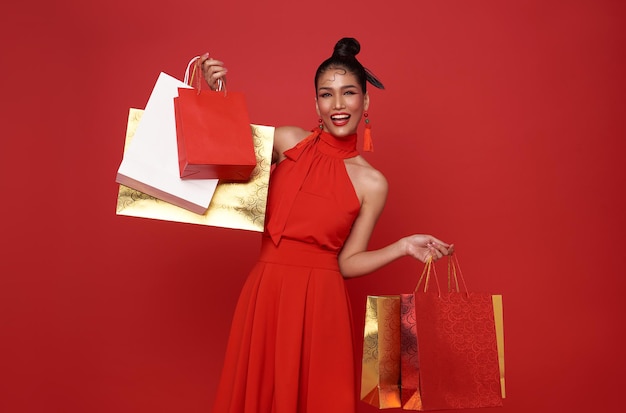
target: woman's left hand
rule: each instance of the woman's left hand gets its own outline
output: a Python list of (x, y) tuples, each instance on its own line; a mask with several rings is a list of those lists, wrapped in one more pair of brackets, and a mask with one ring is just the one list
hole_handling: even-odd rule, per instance
[(411, 256), (425, 263), (430, 257), (435, 261), (444, 256), (453, 254), (454, 250), (454, 245), (448, 244), (430, 235), (421, 234), (417, 234), (403, 238), (406, 256), (407, 255)]

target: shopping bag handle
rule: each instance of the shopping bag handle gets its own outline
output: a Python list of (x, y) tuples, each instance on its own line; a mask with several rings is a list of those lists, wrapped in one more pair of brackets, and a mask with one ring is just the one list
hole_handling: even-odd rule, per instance
[(424, 282), (424, 287), (423, 292), (427, 292), (430, 284), (431, 271), (432, 272), (437, 286), (438, 294), (440, 297), (441, 292), (439, 283), (433, 258), (429, 256), (426, 261), (421, 275), (415, 289), (415, 293), (420, 287), (423, 280)]
[(461, 292), (459, 284), (459, 276), (467, 295), (468, 291), (466, 283), (460, 267), (456, 253), (451, 254), (453, 255), (448, 256), (448, 292), (453, 292), (451, 282), (454, 278), (454, 287), (456, 292)]
[[(466, 294), (468, 294), (468, 291), (466, 283), (460, 267), (456, 253), (454, 253), (448, 257), (448, 292), (453, 292), (452, 280), (454, 280), (454, 291), (460, 293), (461, 291), (459, 283), (459, 278), (460, 278)], [(427, 292), (430, 284), (431, 272), (432, 272), (434, 278), (437, 286), (438, 295), (441, 296), (441, 290), (433, 258), (429, 256), (425, 263), (424, 268), (416, 286), (415, 291), (416, 293), (424, 280), (424, 285), (423, 292)]]
[[(190, 86), (194, 87), (193, 82), (196, 77), (197, 72), (201, 72), (200, 63), (201, 56), (194, 56), (189, 62), (186, 69), (184, 77), (184, 83)], [(226, 90), (225, 79), (220, 78), (218, 81), (218, 87), (217, 91), (224, 91), (224, 95), (226, 95)], [(201, 76), (197, 74), (197, 80), (195, 90), (196, 88), (199, 94), (202, 86)]]

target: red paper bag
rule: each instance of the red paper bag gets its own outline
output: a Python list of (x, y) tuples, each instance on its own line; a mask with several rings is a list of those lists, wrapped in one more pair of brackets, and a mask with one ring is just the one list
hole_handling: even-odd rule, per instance
[(459, 292), (456, 270), (458, 266), (452, 268), (456, 292), (441, 292), (436, 278), (438, 292), (427, 292), (432, 262), (425, 267), (427, 274), (424, 292), (401, 295), (402, 309), (402, 349), (401, 353), (402, 367), (402, 390), (403, 408), (409, 410), (436, 410), (501, 406), (504, 395), (503, 376), (503, 349), (499, 349), (495, 315), (498, 311), (493, 294), (481, 293)]
[[(180, 179), (219, 179), (229, 181), (247, 181), (256, 165), (256, 158), (248, 113), (244, 95), (238, 92), (201, 90), (199, 84), (196, 89), (179, 88), (178, 97), (174, 98)], [(201, 70), (196, 68), (197, 73)]]
[(419, 364), (417, 334), (415, 314), (415, 294), (400, 294), (401, 356), (401, 397), (403, 409), (423, 411), (419, 380)]

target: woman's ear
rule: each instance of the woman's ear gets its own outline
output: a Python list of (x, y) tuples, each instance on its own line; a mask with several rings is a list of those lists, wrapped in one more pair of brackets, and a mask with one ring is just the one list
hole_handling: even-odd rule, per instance
[(367, 111), (369, 107), (369, 94), (367, 91), (364, 96), (364, 101), (363, 105), (364, 111)]
[(317, 96), (315, 99), (316, 111), (318, 116), (322, 116), (320, 114), (320, 111), (318, 103)]

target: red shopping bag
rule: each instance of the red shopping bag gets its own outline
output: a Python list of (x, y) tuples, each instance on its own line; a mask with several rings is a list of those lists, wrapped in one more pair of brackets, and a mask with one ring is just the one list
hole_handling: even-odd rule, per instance
[(419, 381), (420, 377), (419, 372), (419, 364), (417, 335), (415, 313), (415, 294), (400, 294), (400, 314), (401, 336), (400, 364), (401, 376), (401, 398), (403, 408), (409, 410), (423, 410)]
[[(256, 158), (248, 113), (244, 95), (240, 93), (223, 90), (215, 91), (201, 89), (201, 84), (199, 81), (194, 89), (180, 88), (178, 95), (174, 100), (180, 179), (219, 179), (229, 181), (247, 181), (256, 165)], [(185, 80), (190, 86), (195, 78), (200, 80), (199, 58), (193, 58), (187, 69)], [(188, 82), (190, 66), (194, 67), (191, 78)]]
[[(418, 284), (425, 278), (424, 291), (401, 295), (401, 344), (401, 375), (403, 408), (407, 410), (436, 410), (501, 406), (504, 395), (504, 381), (503, 338), (501, 314), (501, 296), (484, 293), (473, 293), (460, 291), (457, 273), (465, 285), (456, 257), (450, 258), (448, 292), (442, 292), (432, 262), (428, 262)], [(437, 286), (437, 292), (427, 292), (432, 268)]]

